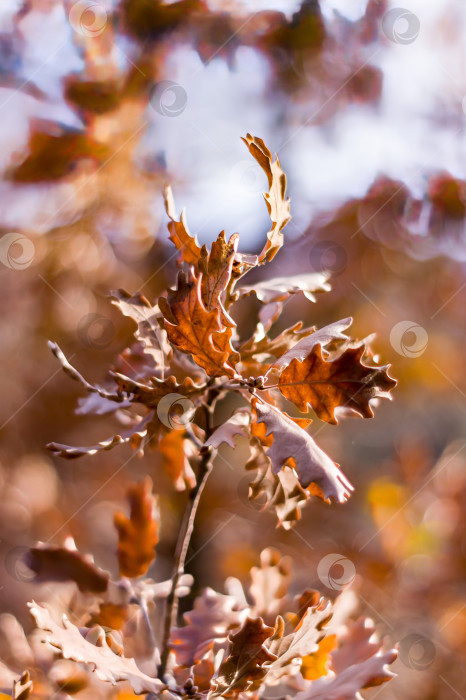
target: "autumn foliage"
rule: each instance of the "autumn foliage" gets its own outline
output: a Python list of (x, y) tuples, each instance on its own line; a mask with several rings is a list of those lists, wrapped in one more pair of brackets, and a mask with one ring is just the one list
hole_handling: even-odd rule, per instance
[[(164, 698), (185, 697), (260, 698), (271, 693), (303, 700), (323, 697), (336, 700), (359, 698), (360, 689), (379, 685), (393, 676), (387, 667), (396, 657), (395, 650), (383, 651), (369, 619), (350, 620), (354, 594), (344, 588), (332, 603), (312, 588), (291, 596), (292, 563), (271, 547), (260, 553), (260, 564), (251, 570), (249, 587), (229, 578), (224, 594), (207, 587), (195, 598), (192, 610), (178, 616), (178, 598), (188, 595), (194, 580), (184, 572), (186, 555), (202, 490), (213, 467), (213, 459), (223, 444), (234, 446), (240, 440), (249, 442), (250, 456), (244, 468), (250, 476), (249, 498), (276, 513), (278, 524), (288, 530), (300, 519), (302, 507), (315, 496), (330, 504), (346, 502), (355, 486), (306, 430), (313, 417), (333, 425), (351, 415), (369, 419), (380, 398), (389, 398), (396, 381), (375, 360), (368, 340), (354, 340), (347, 333), (353, 319), (334, 320), (320, 329), (295, 324), (275, 335), (274, 326), (289, 295), (302, 294), (312, 301), (331, 287), (324, 273), (274, 279), (247, 286), (243, 281), (250, 271), (271, 261), (284, 245), (283, 230), (290, 218), (290, 202), (286, 195), (286, 176), (262, 139), (248, 134), (243, 141), (268, 178), (268, 190), (264, 195), (271, 223), (262, 250), (256, 255), (239, 253), (240, 235), (221, 232), (208, 251), (189, 231), (185, 214), (178, 215), (170, 187), (164, 191), (170, 238), (177, 250), (179, 269), (175, 285), (153, 303), (137, 292), (113, 291), (112, 303), (135, 323), (134, 343), (124, 351), (102, 384), (91, 383), (71, 364), (55, 342), (49, 345), (68, 377), (79, 383), (86, 396), (80, 408), (90, 414), (113, 413), (125, 428), (91, 446), (78, 447), (55, 443), (47, 446), (56, 455), (70, 459), (96, 454), (127, 442), (138, 453), (158, 449), (177, 488), (187, 490), (186, 514), (180, 524), (172, 577), (159, 583), (146, 576), (155, 558), (161, 523), (150, 477), (127, 488), (128, 514), (116, 512), (113, 520), (118, 534), (118, 581), (97, 566), (91, 555), (79, 553), (70, 538), (61, 546), (40, 543), (28, 551), (25, 560), (37, 581), (75, 582), (82, 598), (75, 600), (72, 615), (32, 602), (29, 609), (43, 637), (51, 667), (56, 656), (85, 665), (76, 684), (79, 690), (92, 683), (127, 681), (135, 693)], [(252, 337), (245, 338), (235, 321), (234, 304), (253, 295), (261, 302), (260, 318)], [(27, 699), (36, 683), (41, 694), (52, 692), (44, 678), (30, 679), (26, 668), (13, 697)], [(218, 422), (218, 407), (234, 393), (242, 403), (226, 421)], [(63, 682), (72, 685), (72, 675)]]

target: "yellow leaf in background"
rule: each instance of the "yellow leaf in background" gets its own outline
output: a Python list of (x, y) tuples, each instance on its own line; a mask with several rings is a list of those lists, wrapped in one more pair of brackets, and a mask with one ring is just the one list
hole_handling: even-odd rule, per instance
[(319, 643), (317, 651), (310, 655), (303, 657), (301, 671), (303, 677), (307, 680), (315, 680), (327, 674), (328, 672), (328, 665), (330, 654), (337, 646), (336, 635), (334, 634), (326, 637)]

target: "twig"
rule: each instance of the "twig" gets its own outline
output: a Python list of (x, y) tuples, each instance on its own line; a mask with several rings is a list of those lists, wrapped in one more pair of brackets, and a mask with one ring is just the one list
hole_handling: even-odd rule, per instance
[[(213, 467), (212, 459), (213, 449), (204, 445), (200, 451), (201, 458), (198, 471), (196, 486), (190, 491), (179, 533), (174, 558), (174, 567), (170, 592), (166, 600), (163, 635), (161, 650), (161, 658), (157, 676), (163, 681), (170, 651), (169, 644), (171, 628), (176, 625), (178, 609), (178, 597), (176, 591), (180, 577), (183, 575), (185, 562), (193, 531), (195, 518), (201, 495)], [(216, 387), (212, 387), (207, 395), (204, 407), (206, 418), (206, 441), (214, 431), (213, 414), (215, 402), (220, 392)]]

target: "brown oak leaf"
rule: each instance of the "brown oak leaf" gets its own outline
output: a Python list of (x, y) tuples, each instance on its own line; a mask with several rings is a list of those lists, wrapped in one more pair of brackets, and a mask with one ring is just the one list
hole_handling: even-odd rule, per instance
[(314, 348), (317, 345), (326, 346), (348, 340), (348, 337), (343, 333), (352, 323), (351, 317), (330, 324), (318, 330), (313, 329), (313, 331), (300, 340), (282, 354), (273, 365), (271, 369), (276, 370), (282, 370), (290, 364), (294, 360), (303, 361)]
[(271, 462), (272, 470), (277, 475), (283, 467), (293, 460), (300, 484), (304, 489), (313, 484), (312, 492), (327, 502), (332, 499), (340, 503), (346, 501), (349, 497), (353, 488), (339, 468), (302, 427), (275, 407), (257, 400), (256, 407), (258, 422), (266, 424), (266, 436), (273, 434), (273, 443), (266, 453)]
[(222, 696), (226, 697), (235, 696), (242, 692), (251, 692), (259, 687), (268, 670), (268, 666), (276, 660), (277, 656), (265, 647), (264, 642), (274, 634), (274, 628), (266, 626), (260, 617), (255, 619), (247, 617), (240, 630), (230, 635), (229, 640), (229, 648), (226, 656), (220, 665), (217, 676), (212, 680), (212, 690), (208, 697)]
[(197, 238), (190, 233), (187, 225), (185, 212), (183, 209), (179, 221), (176, 211), (172, 190), (170, 186), (166, 186), (164, 190), (164, 199), (166, 212), (171, 220), (168, 225), (171, 240), (180, 252), (179, 260), (184, 261), (191, 265), (197, 265), (201, 252), (201, 248), (198, 243)]
[(321, 345), (317, 343), (303, 360), (296, 358), (280, 373), (279, 387), (283, 396), (294, 403), (303, 412), (307, 412), (310, 405), (320, 419), (332, 424), (336, 424), (335, 408), (344, 407), (365, 418), (373, 417), (370, 401), (375, 398), (391, 398), (389, 392), (397, 383), (388, 374), (388, 365), (380, 367), (365, 365), (362, 360), (365, 350), (365, 345), (347, 349), (334, 359), (328, 361), (324, 358)]
[(235, 376), (235, 370), (227, 364), (232, 350), (230, 346), (231, 328), (224, 327), (220, 320), (220, 309), (207, 310), (203, 302), (201, 289), (202, 283), (201, 276), (188, 281), (185, 275), (181, 271), (178, 276), (178, 284), (175, 290), (169, 290), (167, 299), (160, 297), (159, 304), (165, 319), (165, 327), (170, 342), (182, 351), (191, 355), (196, 363), (212, 376), (226, 375)]
[(130, 514), (129, 518), (119, 511), (114, 514), (114, 522), (119, 535), (118, 550), (118, 557), (120, 572), (122, 576), (134, 578), (145, 574), (155, 557), (154, 549), (158, 542), (158, 522), (156, 510), (156, 499), (152, 493), (152, 480), (147, 476), (141, 483), (130, 485), (126, 493), (130, 504)]
[(24, 558), (27, 565), (35, 574), (34, 582), (38, 583), (50, 581), (54, 582), (69, 581), (74, 581), (82, 592), (102, 593), (107, 590), (110, 574), (96, 566), (91, 555), (83, 555), (75, 548), (74, 542), (68, 538), (63, 547), (41, 543), (29, 549)]
[(272, 224), (271, 228), (267, 234), (267, 242), (258, 257), (259, 262), (271, 261), (282, 246), (284, 241), (282, 230), (290, 220), (290, 201), (286, 196), (286, 177), (280, 166), (278, 156), (274, 162), (272, 154), (265, 144), (263, 140), (248, 133), (242, 140), (248, 147), (250, 152), (264, 171), (267, 177), (269, 190), (264, 196)]

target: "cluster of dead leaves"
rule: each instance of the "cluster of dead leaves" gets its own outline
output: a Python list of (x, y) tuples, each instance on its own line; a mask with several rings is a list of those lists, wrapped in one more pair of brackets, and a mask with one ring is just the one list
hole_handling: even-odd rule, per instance
[[(78, 586), (69, 600), (67, 614), (63, 612), (63, 595), (55, 596), (46, 606), (31, 602), (29, 607), (38, 629), (29, 640), (13, 616), (2, 616), (0, 626), (12, 643), (13, 667), (23, 663), (27, 668), (20, 676), (5, 665), (2, 669), (4, 678), (8, 677), (14, 686), (10, 698), (44, 697), (59, 687), (72, 695), (87, 688), (96, 697), (110, 697), (99, 692), (99, 680), (112, 684), (127, 682), (134, 693), (171, 700), (175, 697), (259, 697), (268, 691), (305, 700), (323, 696), (343, 700), (361, 699), (358, 690), (379, 685), (395, 675), (386, 667), (396, 659), (396, 650), (383, 651), (371, 620), (362, 618), (356, 621), (349, 620), (357, 605), (355, 594), (345, 589), (332, 604), (311, 588), (298, 595), (291, 595), (292, 570), (290, 558), (270, 548), (262, 552), (259, 566), (250, 569), (251, 583), (245, 590), (238, 579), (227, 579), (225, 595), (207, 587), (195, 601), (193, 609), (184, 614), (184, 624), (171, 630), (169, 667), (163, 683), (156, 675), (158, 652), (156, 641), (134, 646), (134, 606), (139, 610), (143, 603), (156, 606), (169, 588), (142, 578), (111, 580), (110, 574), (99, 569), (90, 557), (81, 555), (69, 542), (63, 547), (40, 545), (30, 550), (27, 561), (41, 582), (63, 582), (69, 578)], [(132, 514), (147, 507), (149, 483), (145, 482), (129, 490), (132, 513), (130, 519), (141, 540), (146, 539), (147, 525)], [(84, 664), (84, 670), (73, 672), (68, 662)], [(183, 580), (181, 594), (189, 591), (189, 581)]]
[[(326, 275), (313, 273), (288, 278), (278, 278), (252, 285), (238, 284), (251, 270), (273, 259), (284, 243), (283, 230), (290, 218), (290, 202), (286, 195), (286, 177), (278, 162), (261, 139), (248, 134), (243, 140), (267, 177), (268, 190), (264, 195), (271, 222), (264, 246), (258, 255), (238, 253), (239, 235), (234, 233), (228, 240), (223, 231), (207, 250), (189, 230), (185, 213), (178, 215), (170, 187), (164, 191), (170, 238), (178, 250), (179, 271), (176, 286), (152, 304), (139, 293), (113, 292), (113, 303), (137, 324), (134, 345), (122, 353), (105, 386), (90, 384), (69, 362), (55, 343), (51, 348), (69, 376), (80, 383), (88, 394), (79, 411), (101, 414), (113, 411), (125, 424), (125, 430), (94, 445), (79, 448), (53, 443), (49, 447), (55, 454), (71, 458), (109, 449), (126, 442), (141, 453), (147, 445), (159, 446), (179, 488), (194, 486), (196, 457), (191, 446), (206, 443), (217, 450), (224, 442), (233, 446), (237, 434), (250, 438), (251, 457), (246, 468), (257, 472), (251, 484), (250, 498), (261, 498), (266, 506), (276, 508), (279, 523), (288, 528), (299, 518), (301, 505), (312, 495), (342, 503), (349, 497), (353, 487), (336, 464), (315, 442), (306, 429), (310, 409), (319, 419), (335, 425), (340, 415), (351, 414), (369, 418), (378, 399), (388, 397), (396, 382), (388, 375), (388, 366), (376, 366), (367, 340), (353, 341), (346, 334), (352, 319), (344, 319), (320, 329), (303, 327), (299, 323), (273, 336), (273, 328), (289, 296), (301, 293), (314, 302), (317, 294), (331, 289)], [(216, 402), (229, 392), (238, 392), (247, 405), (240, 415), (209, 431), (201, 417), (203, 407), (214, 389)], [(242, 341), (230, 311), (235, 302), (254, 293), (262, 305), (254, 336)], [(282, 409), (280, 394), (307, 417), (295, 418)], [(177, 424), (171, 411), (179, 407), (187, 409), (184, 424)]]

